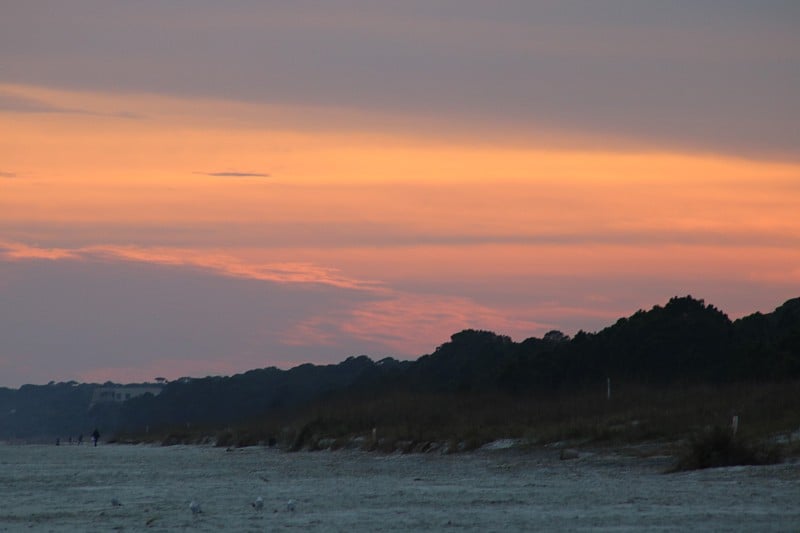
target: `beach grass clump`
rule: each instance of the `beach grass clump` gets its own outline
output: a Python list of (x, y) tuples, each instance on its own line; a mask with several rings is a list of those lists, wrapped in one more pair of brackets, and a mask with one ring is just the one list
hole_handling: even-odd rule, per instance
[(742, 465), (758, 465), (775, 464), (781, 461), (780, 449), (776, 446), (752, 442), (745, 438), (737, 436), (728, 428), (716, 426), (692, 437), (678, 456), (678, 461), (671, 471), (673, 472)]

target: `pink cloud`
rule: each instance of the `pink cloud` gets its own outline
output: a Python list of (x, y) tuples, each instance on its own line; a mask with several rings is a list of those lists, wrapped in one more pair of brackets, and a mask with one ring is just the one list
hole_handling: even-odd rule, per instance
[(339, 288), (364, 290), (378, 288), (379, 282), (359, 280), (342, 275), (338, 269), (326, 267), (307, 262), (290, 262), (256, 263), (243, 261), (229, 254), (202, 250), (157, 248), (109, 247), (88, 247), (87, 251), (92, 254), (106, 256), (117, 259), (136, 261), (172, 266), (184, 266), (204, 269), (227, 276), (283, 283), (310, 283), (328, 285)]
[(75, 259), (79, 258), (79, 254), (71, 250), (60, 248), (48, 248), (36, 247), (23, 244), (0, 241), (0, 257), (9, 260), (45, 259), (50, 260)]
[(0, 242), (0, 256), (9, 260), (47, 259), (52, 260), (92, 260), (133, 261), (160, 265), (201, 269), (224, 276), (273, 282), (301, 284), (305, 283), (326, 285), (344, 289), (365, 290), (380, 290), (381, 284), (375, 281), (361, 280), (345, 276), (338, 269), (321, 266), (310, 262), (283, 262), (255, 263), (242, 260), (230, 254), (211, 251), (176, 248), (148, 248), (109, 246), (89, 246), (72, 249), (60, 248), (45, 248), (10, 242)]
[(750, 279), (758, 282), (770, 284), (800, 283), (800, 267), (795, 268), (790, 268), (778, 269), (774, 268), (752, 273), (750, 275)]
[(387, 299), (366, 303), (336, 316), (314, 317), (301, 323), (286, 334), (282, 342), (293, 345), (334, 344), (337, 338), (348, 337), (383, 346), (399, 355), (416, 356), (430, 351), (436, 346), (447, 340), (452, 333), (468, 328), (485, 329), (525, 337), (547, 329), (547, 325), (523, 317), (523, 313), (508, 313), (477, 303), (471, 299), (446, 296), (406, 294), (397, 294)]

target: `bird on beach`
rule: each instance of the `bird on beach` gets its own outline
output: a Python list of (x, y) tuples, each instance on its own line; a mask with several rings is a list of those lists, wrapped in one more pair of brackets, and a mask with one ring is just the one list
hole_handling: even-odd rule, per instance
[(287, 502), (286, 510), (294, 513), (296, 504), (295, 505), (295, 500), (291, 499)]
[(255, 499), (255, 501), (251, 503), (251, 505), (256, 511), (260, 511), (263, 510), (264, 505), (264, 501), (262, 497), (260, 496)]
[(193, 515), (197, 515), (202, 513), (202, 510), (200, 506), (197, 502), (193, 500), (193, 501), (190, 502), (189, 507)]

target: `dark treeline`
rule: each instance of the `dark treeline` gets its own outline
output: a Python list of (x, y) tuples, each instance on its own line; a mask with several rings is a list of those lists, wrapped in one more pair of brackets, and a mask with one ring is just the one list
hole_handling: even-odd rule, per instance
[(578, 332), (572, 339), (558, 331), (519, 342), (493, 332), (468, 330), (452, 335), (451, 340), (415, 361), (399, 361), (389, 358), (375, 362), (366, 356), (352, 357), (336, 365), (302, 365), (285, 371), (274, 368), (260, 369), (229, 377), (186, 378), (169, 383), (158, 396), (147, 395), (119, 403), (100, 403), (89, 409), (92, 392), (98, 385), (63, 383), (0, 390), (0, 438), (28, 438), (88, 434), (95, 425), (107, 433), (156, 431), (164, 427), (219, 428), (268, 415), (292, 417), (292, 413), (315, 405), (324, 406), (402, 396), (436, 397), (537, 397), (600, 386), (607, 382), (651, 386), (789, 381), (800, 378), (800, 298), (789, 300), (770, 314), (758, 313), (733, 321), (713, 306), (688, 296), (672, 298), (666, 305), (635, 313), (596, 333)]

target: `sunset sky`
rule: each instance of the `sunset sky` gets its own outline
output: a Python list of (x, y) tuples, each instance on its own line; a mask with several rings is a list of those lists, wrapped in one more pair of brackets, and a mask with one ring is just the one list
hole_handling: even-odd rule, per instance
[(489, 329), (519, 341), (555, 329), (596, 331), (633, 312), (691, 293), (734, 317), (772, 309), (800, 293), (800, 3), (781, 1), (470, 1), (254, 1), (0, 0), (0, 387), (68, 380), (135, 382), (165, 377), (228, 375), (259, 367), (338, 362), (351, 355), (416, 359), (464, 328)]

